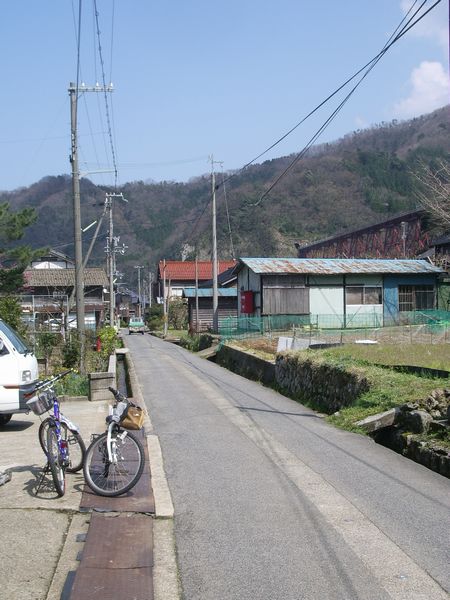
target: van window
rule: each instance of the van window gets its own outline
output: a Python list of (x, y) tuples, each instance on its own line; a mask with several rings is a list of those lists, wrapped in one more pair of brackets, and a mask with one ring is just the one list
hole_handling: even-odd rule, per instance
[(0, 320), (0, 332), (4, 334), (11, 342), (17, 351), (21, 354), (25, 354), (31, 352), (26, 343), (11, 327), (4, 322)]

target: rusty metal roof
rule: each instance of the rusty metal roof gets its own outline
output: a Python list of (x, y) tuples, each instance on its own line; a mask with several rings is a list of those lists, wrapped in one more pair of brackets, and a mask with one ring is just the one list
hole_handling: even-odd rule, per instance
[(257, 274), (311, 274), (320, 275), (355, 274), (437, 274), (444, 271), (425, 260), (407, 259), (320, 259), (292, 258), (240, 258), (235, 271), (241, 270), (245, 265)]
[[(164, 270), (166, 280), (172, 280), (170, 282), (190, 280), (195, 282), (196, 276), (196, 266), (195, 261), (181, 261), (168, 260), (159, 262), (159, 275), (162, 280), (164, 277)], [(208, 280), (212, 278), (212, 261), (197, 261), (198, 279), (200, 280)], [(218, 260), (218, 274), (222, 273), (228, 269), (235, 266), (236, 261), (232, 260)]]

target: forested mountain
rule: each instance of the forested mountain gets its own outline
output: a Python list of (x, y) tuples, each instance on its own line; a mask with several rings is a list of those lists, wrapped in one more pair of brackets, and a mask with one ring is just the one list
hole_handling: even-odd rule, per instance
[[(316, 146), (284, 176), (269, 195), (260, 203), (261, 195), (292, 161), (294, 155), (267, 161), (233, 173), (226, 173), (226, 204), (223, 185), (217, 191), (217, 217), (219, 258), (230, 258), (230, 229), (236, 256), (296, 256), (294, 242), (306, 243), (382, 220), (399, 212), (418, 207), (414, 189), (418, 185), (413, 173), (421, 163), (432, 164), (440, 158), (450, 159), (450, 106), (425, 116), (402, 122), (383, 123), (366, 130), (354, 132), (333, 143)], [(118, 269), (131, 272), (134, 265), (154, 266), (159, 259), (192, 258), (196, 245), (201, 259), (209, 258), (211, 243), (211, 183), (209, 174), (184, 183), (169, 182), (157, 183), (131, 182), (119, 188), (128, 202), (114, 201), (114, 232), (128, 248), (124, 256), (118, 255)], [(73, 256), (73, 228), (71, 180), (67, 174), (57, 177), (47, 177), (27, 188), (1, 193), (1, 201), (8, 201), (15, 210), (29, 205), (38, 209), (38, 222), (28, 229), (23, 242), (38, 247), (47, 245)], [(81, 183), (82, 225), (86, 226), (101, 215), (106, 192), (110, 191), (83, 179)], [(105, 261), (104, 253), (107, 225), (105, 221), (89, 264), (98, 265)], [(85, 250), (95, 228), (90, 228), (83, 238)]]

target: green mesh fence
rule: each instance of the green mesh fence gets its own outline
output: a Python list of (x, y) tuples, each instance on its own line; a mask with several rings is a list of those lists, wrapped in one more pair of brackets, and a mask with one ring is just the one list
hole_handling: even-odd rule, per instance
[(219, 326), (219, 332), (223, 340), (238, 338), (247, 338), (264, 336), (291, 335), (298, 338), (306, 337), (312, 340), (337, 342), (364, 336), (378, 339), (398, 337), (399, 341), (407, 339), (413, 341), (421, 336), (434, 336), (438, 338), (443, 337), (445, 342), (450, 335), (450, 311), (424, 310), (400, 313), (399, 317), (394, 321), (383, 320), (383, 316), (378, 313), (354, 314), (341, 315), (337, 314), (322, 315), (275, 315), (259, 317), (229, 317), (220, 321)]

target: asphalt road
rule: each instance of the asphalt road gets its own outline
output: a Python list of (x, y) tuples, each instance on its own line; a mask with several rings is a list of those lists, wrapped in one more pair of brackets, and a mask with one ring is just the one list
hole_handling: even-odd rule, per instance
[(127, 337), (138, 377), (163, 454), (165, 468), (174, 503), (176, 550), (184, 599), (189, 600), (320, 600), (438, 600), (450, 597), (449, 549), (450, 501), (448, 480), (358, 435), (334, 429), (309, 409), (271, 390), (229, 372), (174, 345), (146, 335)]

